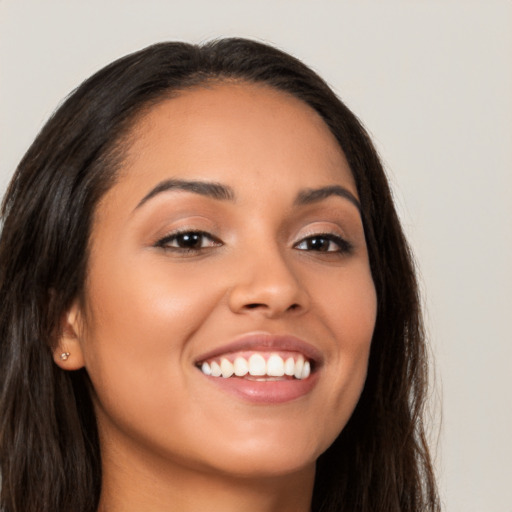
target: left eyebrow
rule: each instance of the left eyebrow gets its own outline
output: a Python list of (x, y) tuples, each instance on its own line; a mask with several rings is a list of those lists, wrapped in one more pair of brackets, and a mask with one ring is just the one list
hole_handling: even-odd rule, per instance
[(338, 185), (333, 185), (315, 189), (305, 189), (298, 194), (294, 202), (295, 205), (306, 205), (320, 201), (332, 196), (338, 196), (348, 200), (361, 212), (361, 205), (358, 199), (347, 189)]
[(150, 191), (146, 194), (138, 204), (135, 209), (140, 207), (149, 200), (162, 193), (171, 190), (177, 190), (186, 191), (212, 198), (218, 200), (223, 200), (234, 201), (234, 191), (229, 187), (219, 183), (190, 180), (170, 179), (162, 182), (157, 185)]

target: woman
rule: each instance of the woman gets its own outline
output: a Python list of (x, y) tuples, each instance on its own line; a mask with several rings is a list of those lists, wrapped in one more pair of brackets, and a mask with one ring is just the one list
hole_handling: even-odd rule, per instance
[(378, 156), (361, 124), (317, 75), (295, 59), (271, 47), (241, 39), (227, 39), (200, 46), (177, 43), (158, 44), (114, 62), (82, 84), (48, 122), (20, 164), (5, 197), (0, 252), (1, 434), (2, 508), (5, 512), (221, 510), (272, 511), (438, 511), (437, 496), (421, 418), (426, 385), (425, 351), (414, 270)]

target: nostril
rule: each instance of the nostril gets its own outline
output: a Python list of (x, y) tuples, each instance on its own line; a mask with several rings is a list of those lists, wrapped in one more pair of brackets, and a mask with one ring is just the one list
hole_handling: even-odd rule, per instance
[[(266, 308), (270, 307), (266, 304), (262, 303), (250, 303), (245, 305), (246, 310), (247, 309)], [(292, 304), (287, 308), (285, 308), (289, 311), (295, 310), (301, 307), (300, 306), (300, 305), (296, 303), (293, 304)]]
[(265, 307), (265, 304), (259, 303), (250, 303), (252, 304), (247, 304), (245, 307), (248, 309), (253, 309), (261, 307)]

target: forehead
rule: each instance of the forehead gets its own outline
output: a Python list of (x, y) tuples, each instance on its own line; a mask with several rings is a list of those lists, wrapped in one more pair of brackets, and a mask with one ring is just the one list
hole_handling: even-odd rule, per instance
[(322, 118), (308, 105), (292, 95), (259, 84), (237, 83), (214, 83), (181, 92), (175, 97), (164, 100), (152, 108), (135, 123), (129, 138), (129, 144), (116, 188), (125, 184), (133, 190), (139, 189), (141, 194), (150, 186), (168, 178), (189, 178), (229, 183), (233, 187), (258, 189), (262, 183), (292, 189), (323, 186), (341, 182), (357, 197), (357, 192), (351, 172), (341, 148)]

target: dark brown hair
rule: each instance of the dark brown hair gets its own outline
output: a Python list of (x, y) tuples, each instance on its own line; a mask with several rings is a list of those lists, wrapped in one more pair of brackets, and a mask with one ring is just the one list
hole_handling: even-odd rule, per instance
[(0, 241), (0, 466), (2, 478), (0, 509), (4, 512), (95, 512), (101, 488), (101, 461), (96, 422), (89, 395), (86, 369), (67, 373), (53, 364), (52, 353), (61, 317), (74, 299), (82, 296), (87, 267), (87, 249), (95, 206), (115, 181), (129, 129), (143, 111), (178, 92), (211, 81), (234, 80), (264, 84), (299, 98), (319, 113), (342, 147), (355, 179), (360, 199), (372, 274), (378, 296), (378, 310), (366, 384), (355, 412), (335, 442), (318, 460), (313, 501), (313, 511), (338, 511), (433, 512), (440, 509), (422, 421), (427, 372), (425, 346), (413, 260), (399, 223), (382, 165), (364, 127), (321, 78), (298, 60), (270, 46), (243, 39), (224, 39), (199, 46), (182, 43), (160, 43), (122, 58), (99, 71), (75, 90), (47, 123), (22, 160), (9, 187), (2, 206), (3, 229)]

